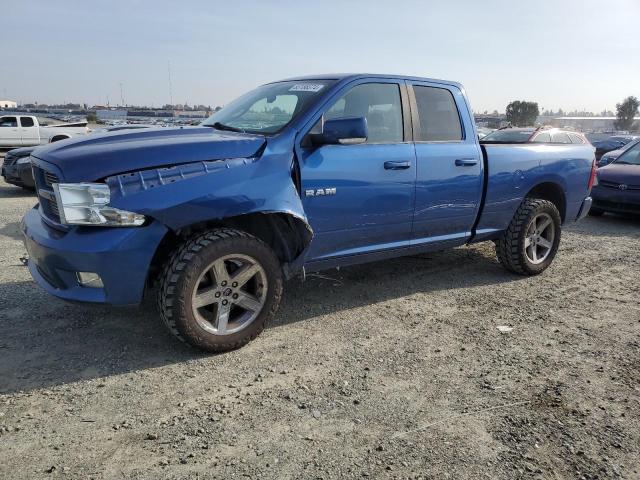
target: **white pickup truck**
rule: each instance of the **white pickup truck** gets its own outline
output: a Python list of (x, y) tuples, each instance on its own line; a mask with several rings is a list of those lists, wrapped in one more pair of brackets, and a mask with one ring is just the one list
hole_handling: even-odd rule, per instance
[(89, 133), (86, 122), (45, 126), (41, 126), (35, 116), (17, 115), (4, 115), (0, 117), (0, 148), (10, 147), (33, 146), (41, 145), (82, 135)]

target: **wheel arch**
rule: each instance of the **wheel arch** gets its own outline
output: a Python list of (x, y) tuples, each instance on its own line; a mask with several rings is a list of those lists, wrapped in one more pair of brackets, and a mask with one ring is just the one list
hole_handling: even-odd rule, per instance
[(53, 143), (58, 141), (65, 140), (71, 138), (69, 135), (65, 134), (56, 134), (58, 135), (53, 135), (50, 139), (49, 143)]
[(566, 196), (562, 187), (562, 186), (557, 183), (550, 181), (546, 181), (541, 183), (540, 183), (531, 188), (525, 197), (532, 198), (537, 198), (549, 201), (555, 205), (559, 212), (563, 223), (564, 223), (566, 215)]
[(304, 257), (305, 252), (313, 237), (313, 232), (306, 220), (288, 212), (279, 212), (275, 211), (250, 213), (198, 223), (175, 230), (170, 229), (165, 235), (158, 246), (151, 262), (148, 277), (148, 285), (155, 284), (164, 264), (176, 249), (189, 238), (208, 230), (219, 228), (232, 228), (244, 231), (263, 241), (273, 249), (282, 266), (285, 277), (290, 278), (297, 273)]

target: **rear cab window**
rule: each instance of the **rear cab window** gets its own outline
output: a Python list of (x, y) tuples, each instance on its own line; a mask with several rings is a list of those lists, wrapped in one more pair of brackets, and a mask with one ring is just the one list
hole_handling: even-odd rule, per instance
[(568, 144), (572, 143), (567, 133), (562, 132), (552, 133), (552, 142), (555, 143)]
[(417, 114), (417, 128), (414, 132), (415, 141), (434, 142), (451, 142), (460, 141), (464, 139), (459, 112), (454, 97), (448, 89), (436, 87), (417, 85), (413, 85)]
[(573, 144), (583, 144), (585, 143), (581, 136), (576, 134), (570, 133), (568, 134)]
[(535, 143), (550, 143), (551, 141), (551, 135), (548, 133), (538, 133), (531, 141)]
[(30, 117), (21, 117), (20, 120), (21, 126), (24, 127), (32, 127), (34, 126), (34, 122), (32, 118)]
[(491, 143), (527, 143), (533, 134), (533, 130), (502, 129), (504, 130), (497, 130), (491, 133), (482, 139), (482, 142)]

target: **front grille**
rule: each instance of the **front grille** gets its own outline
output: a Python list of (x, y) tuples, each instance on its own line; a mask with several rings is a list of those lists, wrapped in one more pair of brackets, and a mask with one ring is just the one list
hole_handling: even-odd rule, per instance
[(60, 215), (53, 187), (53, 183), (59, 183), (59, 177), (54, 173), (46, 170), (38, 166), (34, 165), (32, 166), (34, 179), (43, 215), (56, 223), (60, 223)]
[[(597, 185), (607, 188), (620, 189), (620, 183), (616, 182), (608, 181), (604, 180), (600, 180)], [(640, 190), (640, 185), (631, 185), (625, 184), (626, 186), (627, 187), (623, 190)]]
[(45, 171), (44, 174), (44, 180), (46, 185), (50, 187), (52, 187), (54, 183), (59, 183), (59, 179), (58, 176), (50, 172)]
[(13, 155), (9, 156), (10, 155), (5, 155), (4, 163), (3, 161), (4, 166), (11, 166), (16, 162), (18, 157), (17, 157)]
[(49, 202), (49, 206), (52, 212), (57, 219), (61, 218), (60, 217), (58, 208), (57, 203), (55, 200), (50, 200)]

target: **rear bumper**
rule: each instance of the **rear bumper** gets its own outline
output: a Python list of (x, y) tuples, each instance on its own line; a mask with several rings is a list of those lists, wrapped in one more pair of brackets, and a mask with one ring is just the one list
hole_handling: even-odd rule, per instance
[[(156, 221), (144, 227), (128, 228), (111, 228), (93, 227), (75, 228), (64, 231), (52, 228), (42, 218), (37, 208), (33, 208), (25, 216), (22, 222), (22, 228), (29, 257), (28, 267), (34, 280), (49, 293), (64, 300), (121, 305), (138, 304), (142, 300), (150, 263), (157, 247), (167, 231), (166, 227)], [(99, 274), (104, 286), (100, 288), (85, 287), (80, 285), (77, 278), (77, 272), (91, 272)]]
[(587, 197), (583, 202), (576, 218), (576, 221), (581, 219), (585, 217), (588, 213), (592, 206), (593, 201), (591, 197)]

